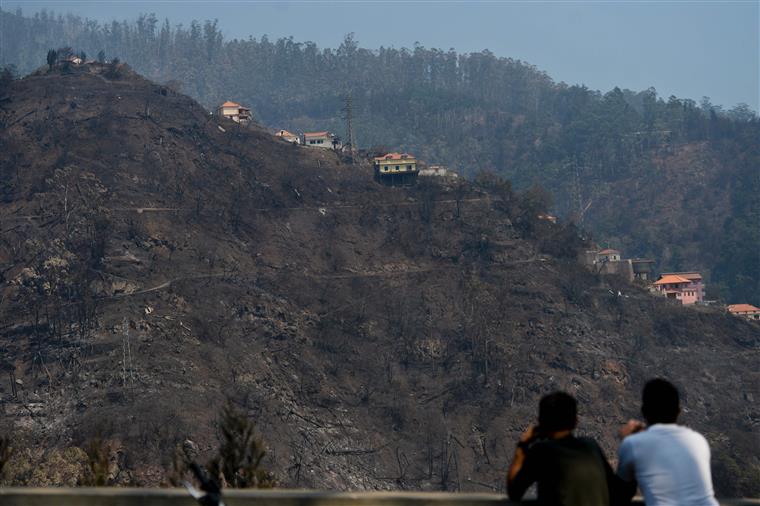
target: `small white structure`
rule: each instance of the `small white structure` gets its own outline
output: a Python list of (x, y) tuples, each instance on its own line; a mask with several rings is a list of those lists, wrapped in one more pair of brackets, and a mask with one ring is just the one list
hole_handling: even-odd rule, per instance
[(455, 172), (446, 168), (447, 167), (436, 165), (433, 165), (420, 169), (418, 175), (424, 177), (436, 177), (453, 178), (457, 178), (458, 174)]
[(607, 248), (609, 249), (604, 249), (598, 252), (597, 257), (597, 262), (617, 262), (621, 260), (621, 252), (618, 250)]
[(278, 131), (275, 136), (280, 138), (288, 142), (295, 144), (300, 144), (301, 140), (299, 136), (288, 131), (283, 129)]
[(338, 149), (341, 147), (341, 143), (335, 135), (328, 131), (323, 131), (319, 132), (305, 132), (302, 136), (302, 144), (311, 147), (317, 147), (329, 149)]

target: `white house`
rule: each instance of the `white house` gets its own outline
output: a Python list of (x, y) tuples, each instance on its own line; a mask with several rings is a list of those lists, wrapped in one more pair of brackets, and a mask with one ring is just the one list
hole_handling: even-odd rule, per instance
[(318, 132), (305, 132), (302, 136), (302, 144), (311, 147), (317, 147), (329, 149), (339, 149), (341, 146), (339, 139), (333, 134), (328, 131), (322, 131)]
[(288, 131), (283, 129), (279, 131), (274, 135), (288, 142), (295, 144), (300, 144), (301, 140), (299, 136)]
[(251, 110), (237, 103), (229, 101), (225, 101), (217, 110), (219, 116), (228, 118), (240, 124), (247, 124), (252, 119)]

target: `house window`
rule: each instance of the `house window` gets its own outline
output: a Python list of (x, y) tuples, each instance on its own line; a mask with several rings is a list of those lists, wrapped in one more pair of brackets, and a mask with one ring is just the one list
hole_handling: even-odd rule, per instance
[(412, 166), (410, 165), (408, 165), (406, 166), (407, 170), (412, 170)]
[(395, 168), (397, 170), (401, 169), (400, 168), (400, 166), (396, 165)]

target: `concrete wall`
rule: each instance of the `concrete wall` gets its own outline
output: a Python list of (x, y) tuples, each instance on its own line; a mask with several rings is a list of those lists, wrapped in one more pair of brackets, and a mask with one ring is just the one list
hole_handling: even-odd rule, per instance
[[(296, 490), (232, 490), (225, 493), (224, 499), (227, 506), (503, 506), (511, 504), (506, 497), (496, 494), (401, 492), (327, 492)], [(184, 489), (91, 488), (0, 488), (0, 505), (5, 506), (198, 506)], [(760, 499), (729, 499), (720, 501), (721, 506), (760, 506)], [(535, 504), (532, 500), (522, 504)], [(633, 504), (643, 505), (638, 501)]]
[(633, 269), (630, 259), (619, 261), (607, 261), (599, 263), (600, 267), (599, 273), (607, 275), (618, 275), (630, 281), (634, 279)]

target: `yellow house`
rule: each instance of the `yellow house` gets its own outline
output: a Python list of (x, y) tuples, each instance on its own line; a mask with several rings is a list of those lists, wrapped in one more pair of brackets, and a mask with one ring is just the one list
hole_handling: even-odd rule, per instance
[(401, 174), (416, 174), (418, 171), (416, 158), (412, 155), (405, 153), (390, 153), (383, 156), (374, 158), (374, 165), (375, 171), (378, 176)]

